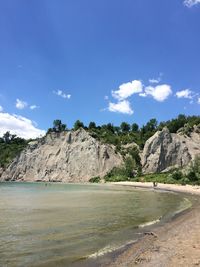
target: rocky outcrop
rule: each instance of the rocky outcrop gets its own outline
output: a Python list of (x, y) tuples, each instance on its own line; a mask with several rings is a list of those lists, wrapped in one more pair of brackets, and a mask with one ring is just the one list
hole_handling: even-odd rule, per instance
[(200, 155), (200, 133), (199, 128), (195, 126), (192, 132), (187, 136), (182, 133), (174, 134), (170, 133), (166, 127), (161, 131), (156, 132), (151, 138), (147, 140), (142, 155), (142, 164), (144, 173), (152, 173), (157, 172), (166, 171), (173, 167), (183, 167), (187, 165), (190, 161), (194, 159), (196, 155)]
[(13, 181), (17, 180), (24, 181), (51, 181), (74, 182), (87, 182), (91, 177), (98, 176), (103, 176), (115, 166), (120, 166), (123, 161), (120, 154), (116, 153), (114, 147), (110, 145), (101, 144), (101, 143), (92, 137), (83, 129), (79, 129), (78, 131), (73, 131), (58, 133), (51, 133), (38, 141), (30, 142), (28, 146), (11, 164), (2, 174), (0, 180), (9, 180)]

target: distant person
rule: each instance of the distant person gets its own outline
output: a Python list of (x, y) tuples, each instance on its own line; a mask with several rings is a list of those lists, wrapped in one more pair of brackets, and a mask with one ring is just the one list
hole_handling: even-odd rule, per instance
[(157, 182), (154, 181), (153, 183), (153, 187), (157, 187)]

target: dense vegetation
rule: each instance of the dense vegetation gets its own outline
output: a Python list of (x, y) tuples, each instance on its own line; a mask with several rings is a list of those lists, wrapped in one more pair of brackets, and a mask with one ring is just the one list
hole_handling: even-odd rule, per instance
[(185, 130), (186, 128), (188, 134), (194, 125), (200, 124), (200, 116), (187, 116), (180, 114), (177, 118), (164, 122), (158, 123), (155, 118), (149, 120), (146, 124), (141, 127), (136, 123), (130, 124), (126, 122), (122, 122), (120, 126), (115, 126), (110, 123), (100, 126), (96, 126), (95, 122), (90, 122), (88, 126), (84, 126), (84, 124), (78, 120), (74, 125), (74, 129), (76, 130), (81, 127), (82, 127), (89, 131), (92, 136), (100, 140), (104, 143), (108, 143), (116, 145), (119, 150), (122, 145), (128, 144), (134, 142), (142, 149), (145, 143), (156, 131), (161, 130), (165, 127), (167, 127), (171, 133), (175, 133), (183, 127), (185, 126)]
[[(78, 120), (74, 123), (72, 130), (78, 130), (79, 128), (83, 128), (89, 132), (93, 137), (103, 142), (103, 143), (107, 143), (112, 144), (116, 146), (119, 151), (123, 145), (135, 142), (142, 149), (147, 139), (149, 139), (156, 131), (161, 130), (165, 127), (167, 127), (171, 133), (175, 133), (183, 127), (188, 135), (194, 125), (200, 124), (200, 116), (188, 116), (180, 114), (177, 118), (163, 122), (158, 123), (158, 121), (154, 118), (150, 119), (146, 124), (141, 127), (136, 123), (130, 124), (126, 122), (122, 122), (119, 126), (115, 126), (111, 123), (105, 124), (98, 127), (95, 122), (90, 122), (88, 126), (85, 126), (84, 123)], [(52, 132), (61, 132), (67, 130), (67, 126), (60, 121), (62, 120), (54, 120), (53, 127), (48, 129), (47, 133)]]
[(25, 148), (28, 142), (27, 140), (20, 138), (15, 135), (10, 134), (10, 132), (6, 132), (0, 140), (0, 168), (5, 168), (12, 160), (15, 157)]
[[(115, 168), (104, 177), (105, 182), (114, 182), (125, 181), (146, 182), (151, 182), (171, 184), (179, 184), (184, 185), (188, 184), (195, 185), (200, 185), (200, 157), (196, 157), (195, 159), (186, 170), (176, 169), (174, 169), (168, 172), (160, 173), (148, 174), (142, 175), (142, 173), (141, 172), (137, 173), (134, 174), (132, 168), (131, 170), (131, 165), (128, 164), (128, 169), (126, 164), (121, 168)], [(90, 179), (91, 184), (92, 183), (97, 183), (101, 182), (101, 181), (100, 177), (95, 177)]]
[(149, 174), (139, 177), (136, 178), (136, 181), (149, 182), (167, 183), (174, 184), (180, 184), (184, 185), (188, 184), (195, 185), (200, 185), (200, 157), (196, 157), (194, 161), (192, 161), (188, 168), (186, 170), (176, 169), (172, 170), (172, 171), (167, 173)]

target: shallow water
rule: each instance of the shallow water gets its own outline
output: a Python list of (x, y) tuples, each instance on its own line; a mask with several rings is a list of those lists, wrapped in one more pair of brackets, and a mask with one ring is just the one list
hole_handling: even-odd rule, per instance
[(184, 198), (178, 194), (130, 189), (116, 186), (96, 185), (52, 184), (46, 185), (42, 183), (0, 183), (0, 266), (46, 266), (50, 267), (65, 266), (71, 266), (80, 261), (80, 265), (89, 258), (94, 258), (134, 240), (140, 235), (141, 228), (149, 225), (153, 222), (158, 222), (161, 217), (165, 218), (182, 209), (185, 204)]

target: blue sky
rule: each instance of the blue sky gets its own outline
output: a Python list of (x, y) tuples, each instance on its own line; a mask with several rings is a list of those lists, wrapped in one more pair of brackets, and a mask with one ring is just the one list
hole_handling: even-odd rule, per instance
[(51, 126), (54, 119), (62, 119), (70, 129), (73, 125), (74, 121), (79, 119), (86, 124), (93, 120), (98, 124), (112, 123), (118, 126), (123, 120), (130, 123), (137, 122), (140, 126), (155, 117), (160, 121), (170, 119), (181, 113), (188, 115), (200, 115), (200, 0), (103, 0), (99, 1), (95, 0), (8, 0), (0, 2), (0, 134), (8, 130), (24, 137), (35, 137)]

